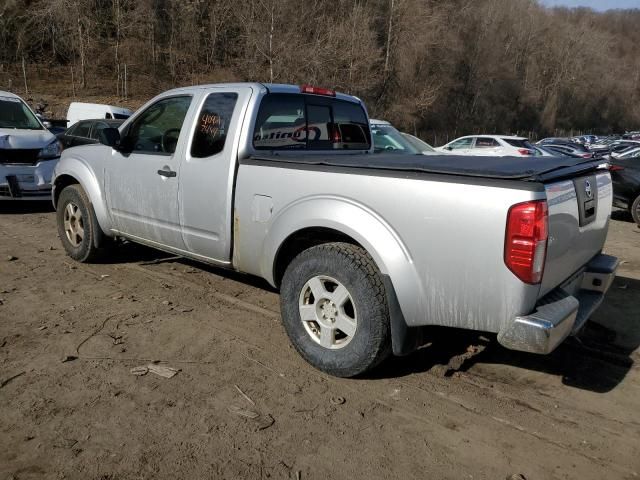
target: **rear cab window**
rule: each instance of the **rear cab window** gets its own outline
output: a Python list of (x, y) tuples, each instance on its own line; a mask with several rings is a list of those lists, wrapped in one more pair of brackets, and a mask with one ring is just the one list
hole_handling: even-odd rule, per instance
[(258, 150), (333, 150), (337, 149), (352, 150), (370, 150), (371, 139), (367, 117), (360, 104), (330, 97), (315, 95), (288, 93), (271, 93), (264, 97), (260, 106), (253, 135), (253, 146)]

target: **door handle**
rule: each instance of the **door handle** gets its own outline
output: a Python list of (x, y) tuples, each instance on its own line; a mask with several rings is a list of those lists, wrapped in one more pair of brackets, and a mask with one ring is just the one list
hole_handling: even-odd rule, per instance
[(161, 169), (157, 171), (158, 174), (165, 177), (176, 177), (177, 173), (175, 171), (169, 170), (165, 170)]

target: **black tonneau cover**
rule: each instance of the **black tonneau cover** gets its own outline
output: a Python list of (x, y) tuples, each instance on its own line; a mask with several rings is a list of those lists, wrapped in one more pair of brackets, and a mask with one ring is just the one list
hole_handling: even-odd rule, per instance
[(403, 171), (407, 171), (497, 179), (545, 182), (562, 178), (575, 176), (595, 170), (604, 161), (565, 156), (559, 157), (502, 157), (443, 155), (369, 154), (309, 154), (288, 152), (281, 154), (257, 154), (252, 156), (251, 160), (291, 164), (310, 165)]

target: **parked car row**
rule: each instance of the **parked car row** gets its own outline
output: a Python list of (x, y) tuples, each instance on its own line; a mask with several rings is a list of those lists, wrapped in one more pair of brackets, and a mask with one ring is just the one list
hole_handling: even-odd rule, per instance
[[(114, 106), (79, 102), (71, 102), (67, 115), (70, 127), (54, 137), (47, 132), (47, 123), (30, 109), (22, 99), (7, 92), (0, 92), (0, 133), (4, 133), (0, 138), (0, 199), (45, 199), (50, 197), (50, 183), (52, 170), (63, 149), (99, 142), (101, 133), (104, 129), (117, 128), (132, 114), (130, 110)], [(616, 164), (615, 169), (614, 179), (625, 178), (614, 182), (614, 187), (621, 192), (616, 197), (616, 206), (630, 210), (637, 222), (639, 216), (634, 211), (635, 200), (640, 196), (640, 189), (632, 172), (640, 151), (640, 140), (632, 140), (638, 132), (602, 137), (591, 135), (569, 138), (546, 138), (534, 144), (524, 137), (500, 135), (471, 135), (458, 138), (441, 147), (435, 148), (415, 136), (399, 131), (387, 121), (370, 119), (369, 123), (374, 152), (398, 155), (453, 155), (499, 157), (563, 157), (602, 158), (609, 161), (619, 158), (624, 164)], [(269, 140), (268, 144), (282, 143), (282, 139)], [(309, 128), (321, 130), (327, 127), (315, 126)]]

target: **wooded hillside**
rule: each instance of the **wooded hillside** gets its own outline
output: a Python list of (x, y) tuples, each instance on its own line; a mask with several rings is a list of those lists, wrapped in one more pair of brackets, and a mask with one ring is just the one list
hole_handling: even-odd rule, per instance
[(98, 91), (118, 97), (125, 95), (125, 64), (127, 96), (141, 101), (171, 86), (228, 80), (318, 84), (360, 96), (367, 102), (372, 116), (388, 119), (409, 132), (417, 132), (432, 141), (443, 143), (444, 137), (478, 132), (552, 134), (558, 130), (604, 133), (640, 127), (640, 10), (597, 13), (587, 9), (545, 9), (532, 0), (35, 0), (4, 0), (0, 8), (0, 87), (24, 94), (23, 63), (28, 83), (34, 72), (47, 76), (52, 92), (73, 92), (76, 98)]

